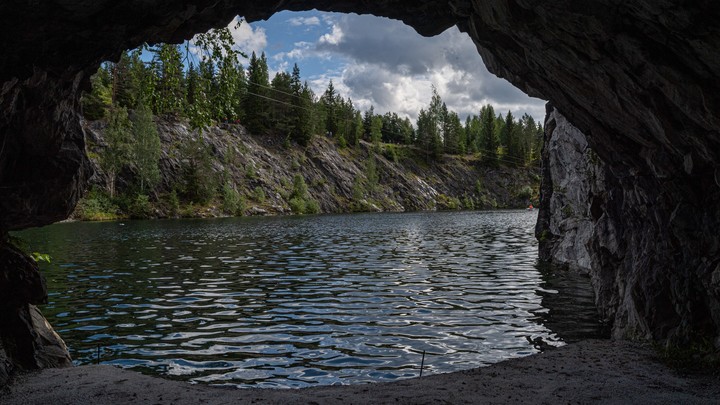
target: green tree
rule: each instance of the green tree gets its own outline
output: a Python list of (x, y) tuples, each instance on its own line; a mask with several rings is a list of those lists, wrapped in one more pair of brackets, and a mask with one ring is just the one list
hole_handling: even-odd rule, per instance
[(376, 148), (380, 146), (380, 144), (382, 137), (382, 126), (383, 122), (381, 116), (374, 116), (372, 119), (370, 133), (370, 138), (372, 143)]
[(320, 99), (320, 103), (325, 114), (325, 131), (331, 136), (335, 136), (338, 131), (338, 126), (336, 110), (337, 96), (332, 80), (330, 80), (326, 90)]
[(291, 134), (293, 139), (301, 145), (305, 146), (309, 144), (312, 138), (314, 125), (313, 106), (313, 94), (306, 81), (296, 97), (293, 97), (293, 114), (295, 115), (294, 124)]
[(186, 200), (196, 203), (202, 204), (206, 203), (215, 197), (218, 187), (218, 177), (213, 170), (212, 165), (212, 159), (211, 146), (206, 144), (203, 137), (200, 135), (192, 139), (184, 142), (180, 146), (180, 153), (183, 158), (181, 167), (182, 173), (181, 196)]
[(139, 79), (136, 74), (137, 69), (133, 65), (136, 63), (143, 63), (139, 59), (135, 57), (134, 53), (128, 52), (123, 52), (118, 62), (114, 65), (112, 70), (113, 104), (123, 107), (132, 108), (137, 105), (137, 100), (140, 89), (140, 84)]
[(145, 193), (145, 187), (154, 187), (160, 179), (160, 171), (158, 166), (161, 150), (161, 144), (156, 125), (153, 119), (152, 111), (146, 106), (141, 103), (132, 116), (132, 129), (133, 141), (131, 147), (131, 154), (132, 160), (136, 168), (138, 177), (140, 182), (140, 192)]
[[(226, 121), (234, 121), (240, 119), (243, 115), (242, 100), (245, 95), (246, 85), (244, 69), (237, 59), (247, 55), (236, 49), (234, 39), (229, 28), (225, 27), (218, 29), (213, 29), (205, 33), (196, 35), (193, 40), (194, 45), (201, 51), (201, 70), (212, 70), (209, 78), (207, 72), (204, 72), (205, 80), (211, 82), (212, 91), (206, 92), (205, 96), (209, 101), (209, 107), (211, 107), (211, 115), (215, 120)], [(240, 26), (245, 21), (239, 20), (236, 25)], [(188, 83), (190, 78), (188, 73)], [(205, 83), (207, 88), (209, 83)]]
[(348, 137), (348, 141), (349, 145), (353, 146), (357, 146), (360, 140), (363, 136), (364, 131), (362, 115), (360, 111), (356, 111), (353, 118), (352, 125)]
[(260, 133), (267, 130), (270, 111), (268, 91), (269, 85), (269, 77), (266, 57), (263, 51), (259, 59), (253, 51), (248, 68), (248, 78), (247, 91), (244, 104), (247, 129), (254, 133)]
[(442, 117), (443, 103), (435, 87), (433, 85), (431, 103), (426, 111), (421, 109), (418, 120), (417, 143), (426, 153), (427, 158), (431, 157), (435, 158), (439, 157), (442, 152), (443, 144), (443, 136), (442, 132), (443, 128)]
[(278, 72), (274, 77), (271, 83), (271, 90), (269, 94), (272, 99), (277, 101), (270, 104), (271, 118), (271, 122), (276, 131), (285, 136), (289, 135), (293, 131), (295, 118), (292, 114), (294, 106), (293, 101), (294, 97), (293, 90), (293, 79), (291, 75), (286, 72)]
[(111, 80), (109, 71), (102, 65), (95, 74), (91, 76), (91, 92), (83, 94), (81, 101), (84, 116), (89, 120), (97, 120), (105, 118), (106, 114), (112, 103), (111, 87), (110, 82)]
[(160, 44), (154, 51), (154, 56), (153, 60), (157, 79), (157, 83), (154, 101), (154, 112), (157, 114), (178, 114), (182, 112), (185, 99), (185, 92), (183, 86), (184, 79), (183, 74), (184, 67), (182, 61), (182, 57), (177, 45), (169, 44)]
[(107, 189), (111, 198), (115, 196), (117, 175), (130, 160), (132, 125), (128, 117), (127, 109), (123, 107), (114, 107), (109, 110), (108, 123), (105, 133), (106, 148), (99, 156), (99, 162), (101, 167), (105, 173), (107, 178)]
[(509, 111), (505, 117), (505, 121), (503, 127), (502, 126), (501, 139), (505, 140), (506, 153), (505, 154), (508, 161), (515, 165), (523, 165), (524, 161), (521, 135), (511, 111)]
[(372, 120), (375, 114), (374, 113), (374, 108), (371, 104), (370, 110), (365, 111), (363, 119), (364, 137), (369, 140), (370, 138), (371, 128), (372, 124)]
[(493, 106), (489, 104), (481, 108), (480, 117), (480, 135), (482, 147), (483, 162), (488, 165), (493, 166), (497, 165), (498, 160), (497, 159), (498, 140), (495, 131), (495, 118)]
[[(212, 124), (213, 120), (211, 104), (207, 93), (211, 86), (207, 81), (207, 77), (201, 74), (200, 70), (196, 69), (194, 64), (190, 63), (187, 73), (187, 100), (185, 112), (192, 128), (197, 130), (202, 131)], [(201, 61), (201, 68), (204, 66)]]
[(445, 108), (443, 111), (445, 116), (443, 120), (444, 146), (446, 153), (453, 154), (464, 154), (465, 152), (464, 131), (459, 117), (457, 113), (453, 111), (448, 111)]

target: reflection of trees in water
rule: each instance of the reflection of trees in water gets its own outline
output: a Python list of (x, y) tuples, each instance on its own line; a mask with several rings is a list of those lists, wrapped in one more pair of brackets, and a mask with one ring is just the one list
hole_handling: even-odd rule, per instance
[(537, 293), (541, 296), (543, 311), (535, 313), (537, 321), (553, 331), (566, 342), (572, 342), (592, 338), (610, 338), (610, 326), (601, 322), (599, 314), (595, 305), (594, 295), (589, 276), (579, 272), (544, 263), (538, 263), (536, 267), (540, 272), (543, 282)]

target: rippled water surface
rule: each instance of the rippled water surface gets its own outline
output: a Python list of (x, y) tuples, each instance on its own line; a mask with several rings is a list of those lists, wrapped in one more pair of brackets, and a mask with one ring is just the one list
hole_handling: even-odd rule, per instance
[[(561, 295), (551, 281), (553, 275), (536, 267), (537, 247), (533, 235), (536, 213), (524, 211), (355, 215), (59, 224), (21, 233), (35, 250), (52, 254), (53, 264), (43, 266), (51, 296), (43, 311), (68, 344), (77, 364), (100, 362), (191, 381), (244, 386), (285, 387), (392, 380), (419, 375), (422, 352), (426, 352), (424, 374), (461, 370), (537, 352), (527, 339), (540, 337), (557, 346), (569, 337), (551, 329), (554, 309), (547, 307)], [(570, 323), (592, 333), (594, 323), (591, 292), (571, 286), (576, 307)], [(557, 306), (568, 309), (566, 301)]]

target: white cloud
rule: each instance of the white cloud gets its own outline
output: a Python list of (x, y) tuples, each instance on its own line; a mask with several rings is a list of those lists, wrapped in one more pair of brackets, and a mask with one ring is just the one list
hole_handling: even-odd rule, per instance
[(243, 21), (241, 24), (237, 24), (239, 17), (236, 17), (228, 26), (231, 32), (233, 38), (236, 44), (236, 48), (248, 54), (248, 55), (254, 52), (259, 55), (267, 47), (267, 37), (264, 29), (260, 27), (254, 28), (248, 23)]
[(345, 97), (350, 97), (358, 108), (366, 109), (373, 105), (378, 113), (391, 111), (409, 117), (414, 121), (421, 108), (426, 108), (430, 101), (433, 84), (451, 110), (455, 111), (463, 118), (470, 114), (478, 114), (483, 104), (492, 104), (498, 112), (506, 113), (509, 109), (518, 117), (527, 112), (539, 120), (544, 116), (544, 101), (530, 98), (505, 80), (497, 78), (486, 69), (471, 39), (456, 28), (452, 28), (435, 37), (429, 38), (422, 37), (409, 27), (397, 21), (369, 16), (331, 14), (333, 18), (322, 17), (331, 27), (330, 31), (319, 38), (313, 47), (295, 48), (306, 59), (315, 57), (344, 59), (348, 61), (338, 72), (312, 78), (311, 83), (316, 93), (321, 94), (327, 86), (328, 79), (332, 77), (336, 90)]
[(334, 24), (332, 27), (332, 32), (322, 35), (318, 41), (319, 44), (336, 45), (340, 44), (343, 39), (343, 31), (339, 26)]
[(320, 20), (316, 15), (311, 17), (297, 17), (287, 20), (288, 23), (293, 26), (315, 26), (320, 25)]

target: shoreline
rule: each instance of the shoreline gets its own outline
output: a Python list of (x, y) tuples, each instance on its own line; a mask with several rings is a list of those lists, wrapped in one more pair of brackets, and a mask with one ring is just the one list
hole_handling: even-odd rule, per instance
[(469, 370), (390, 382), (357, 385), (325, 386), (297, 389), (240, 389), (200, 385), (148, 376), (136, 372), (105, 365), (80, 366), (62, 369), (48, 369), (15, 376), (10, 385), (0, 391), (0, 402), (7, 405), (32, 404), (81, 404), (85, 403), (118, 405), (127, 403), (188, 404), (254, 403), (285, 404), (391, 403), (396, 404), (441, 403), (622, 403), (712, 404), (720, 398), (720, 376), (702, 375), (682, 375), (659, 362), (653, 349), (639, 343), (603, 340), (586, 340), (525, 357), (507, 360), (489, 366)]

